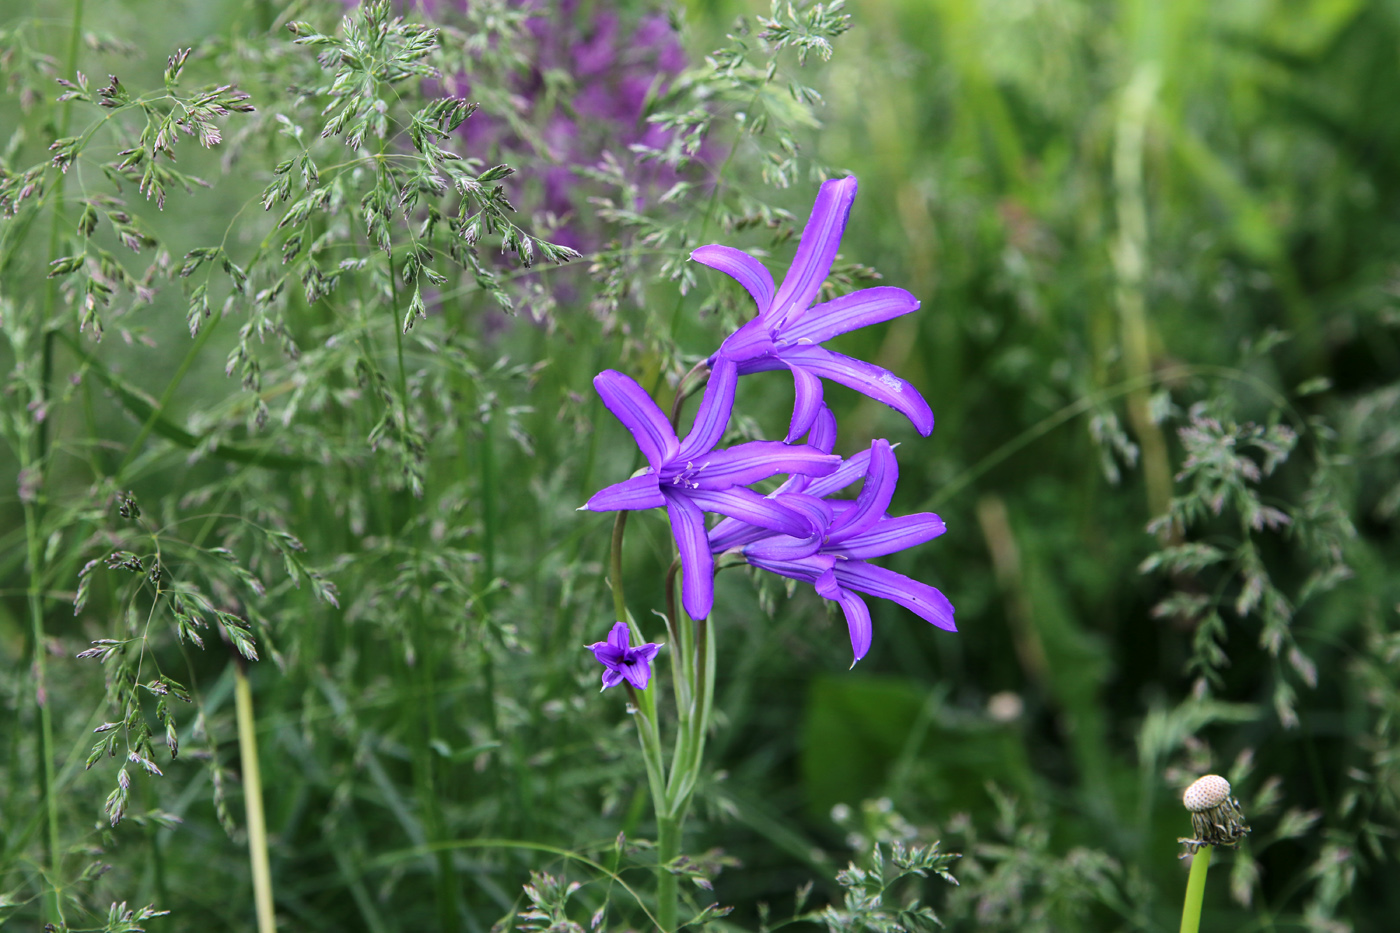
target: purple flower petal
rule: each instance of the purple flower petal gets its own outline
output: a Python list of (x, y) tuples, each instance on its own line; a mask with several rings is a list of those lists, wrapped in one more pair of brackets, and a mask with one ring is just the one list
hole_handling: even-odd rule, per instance
[(686, 495), (676, 492), (666, 494), (668, 512), (678, 549), (683, 572), (682, 585), (682, 603), (685, 610), (694, 620), (707, 618), (713, 606), (713, 584), (714, 566), (705, 531), (703, 513)]
[(823, 387), (819, 378), (800, 368), (792, 368), (795, 388), (795, 403), (786, 442), (791, 443), (810, 430), (821, 411), (826, 410), (823, 401)]
[(621, 669), (621, 676), (637, 689), (645, 689), (651, 676), (651, 670), (649, 664), (633, 662), (635, 663), (625, 664)]
[[(755, 539), (745, 547), (745, 555), (769, 560), (790, 561), (812, 556), (821, 548), (825, 530), (831, 524), (834, 512), (831, 504), (811, 496), (800, 494), (789, 494), (777, 499), (786, 507), (805, 516), (813, 528), (811, 533), (804, 537), (796, 537), (785, 534), (769, 535), (760, 539)], [(712, 531), (711, 540), (714, 549), (715, 536)]]
[(623, 675), (618, 668), (606, 668), (602, 675), (602, 680), (603, 688), (605, 689), (619, 685), (623, 680)]
[(624, 374), (608, 369), (595, 377), (594, 384), (605, 405), (631, 433), (642, 452), (654, 470), (659, 470), (662, 464), (671, 459), (679, 445), (665, 415), (640, 385)]
[[(835, 471), (841, 462), (839, 457), (819, 451), (805, 445), (791, 445), (769, 441), (754, 441), (706, 454), (700, 462), (675, 473), (682, 474), (700, 488), (715, 490), (746, 485), (779, 474), (826, 475)], [(663, 474), (663, 483), (672, 478), (669, 474)]]
[(834, 414), (824, 405), (813, 423), (807, 442), (807, 445), (830, 454), (834, 449), (837, 436), (837, 424)]
[(776, 361), (777, 349), (767, 326), (762, 318), (755, 318), (742, 326), (727, 338), (723, 342), (712, 359), (721, 358), (730, 359), (741, 364), (746, 364), (740, 371), (740, 375), (757, 370), (752, 368), (759, 360), (768, 359), (773, 361), (773, 368), (782, 368), (782, 364)]
[(692, 251), (691, 259), (730, 276), (746, 289), (754, 300), (760, 315), (771, 306), (774, 296), (774, 284), (771, 273), (761, 262), (740, 250), (720, 245), (707, 245)]
[(655, 473), (650, 472), (606, 487), (593, 495), (585, 505), (586, 509), (598, 512), (647, 509), (660, 507), (666, 504), (658, 487), (658, 479)]
[(854, 175), (838, 180), (830, 180), (822, 185), (803, 233), (794, 259), (772, 303), (762, 318), (772, 327), (781, 327), (799, 319), (815, 299), (829, 272), (840, 245), (858, 185)]
[(624, 656), (624, 650), (613, 645), (608, 640), (588, 646), (598, 661), (606, 666), (620, 664)]
[(898, 464), (887, 440), (877, 439), (871, 444), (871, 454), (862, 489), (858, 496), (854, 507), (843, 513), (828, 529), (828, 540), (834, 544), (860, 534), (874, 525), (884, 516), (890, 504), (898, 479)]
[(886, 286), (876, 286), (848, 294), (811, 308), (799, 322), (785, 329), (781, 337), (784, 344), (820, 344), (833, 337), (862, 327), (886, 321), (918, 310), (921, 304), (912, 294), (901, 288)]
[(791, 366), (805, 368), (815, 374), (847, 386), (889, 406), (907, 417), (922, 435), (927, 436), (931, 433), (934, 421), (930, 408), (922, 397), (912, 386), (881, 367), (815, 346), (783, 349), (781, 358)]
[(856, 594), (839, 586), (832, 570), (822, 575), (815, 583), (816, 592), (825, 598), (836, 601), (841, 605), (847, 621), (849, 634), (854, 654), (854, 660), (852, 666), (866, 655), (871, 645), (873, 634), (873, 629), (869, 610), (864, 601)]
[(810, 480), (802, 491), (808, 494), (824, 498), (844, 489), (864, 477), (868, 469), (871, 451), (867, 449), (856, 454), (843, 462), (837, 470), (826, 476)]
[[(813, 534), (815, 530), (806, 515), (744, 487), (737, 486), (722, 490), (691, 489), (674, 495), (683, 496), (703, 511), (712, 512), (798, 538), (805, 538)], [(815, 551), (819, 541), (814, 541), (808, 553)]]
[(608, 638), (608, 643), (620, 652), (625, 652), (630, 646), (630, 628), (625, 622), (617, 621), (610, 631)]
[(945, 533), (946, 525), (935, 513), (917, 513), (912, 515), (886, 518), (859, 535), (848, 538), (826, 549), (829, 553), (851, 559), (865, 560), (886, 555), (925, 543)]
[(793, 560), (777, 560), (749, 554), (749, 548), (745, 548), (745, 557), (752, 566), (789, 578), (814, 584), (821, 575), (832, 568), (837, 560), (829, 555), (817, 554), (809, 557)]
[(710, 452), (721, 439), (729, 422), (734, 404), (737, 381), (737, 367), (733, 362), (725, 359), (716, 359), (712, 365), (710, 375), (690, 433), (681, 444), (675, 456), (677, 460), (693, 460)]
[(898, 603), (932, 624), (949, 631), (956, 631), (954, 620), (954, 608), (942, 593), (935, 588), (911, 579), (901, 574), (857, 560), (835, 562), (835, 575), (838, 582), (844, 587)]

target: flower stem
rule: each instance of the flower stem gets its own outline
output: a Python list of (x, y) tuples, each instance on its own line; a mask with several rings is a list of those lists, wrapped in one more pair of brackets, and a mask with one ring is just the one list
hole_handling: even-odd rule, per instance
[(1213, 846), (1203, 846), (1192, 858), (1180, 929), (1180, 933), (1198, 933), (1207, 873), (1213, 852)]
[(681, 827), (681, 818), (676, 814), (658, 817), (658, 837), (657, 846), (658, 858), (657, 921), (662, 933), (670, 933), (677, 928), (679, 891), (678, 886), (678, 877), (666, 867), (680, 855)]
[(242, 781), (244, 790), (250, 861), (253, 882), (258, 929), (258, 933), (275, 933), (276, 929), (269, 855), (251, 691), (243, 659), (235, 656), (236, 712), (238, 724)]
[(622, 582), (622, 563), (623, 543), (628, 511), (617, 511), (612, 534), (611, 545), (610, 579), (616, 617), (617, 621), (629, 622)]

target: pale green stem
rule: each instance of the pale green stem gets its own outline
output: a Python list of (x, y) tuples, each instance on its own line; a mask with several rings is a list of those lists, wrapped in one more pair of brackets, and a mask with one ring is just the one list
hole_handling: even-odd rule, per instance
[(251, 871), (254, 889), (258, 933), (275, 933), (276, 929), (268, 844), (251, 691), (243, 660), (235, 658), (236, 706), (240, 748), (242, 782), (244, 791)]
[(1207, 873), (1213, 852), (1213, 846), (1203, 846), (1192, 858), (1180, 929), (1180, 933), (1198, 933)]
[(59, 836), (59, 816), (54, 767), (54, 738), (46, 672), (46, 639), (42, 603), (42, 546), (35, 506), (26, 502), (24, 509), (30, 570), (28, 601), (31, 619), (33, 646), (33, 672), (35, 683), (35, 695), (39, 716), (39, 750), (41, 761), (40, 781), (47, 825), (45, 866), (50, 882), (46, 912), (55, 922), (62, 924), (61, 863)]
[[(1117, 125), (1113, 163), (1118, 231), (1111, 253), (1117, 280), (1116, 294), (1120, 320), (1120, 335), (1124, 374), (1130, 380), (1151, 379), (1152, 367), (1145, 284), (1149, 262), (1148, 224), (1144, 183), (1144, 146), (1146, 130), (1160, 80), (1155, 64), (1145, 64), (1137, 70), (1124, 92)], [(1155, 517), (1166, 513), (1170, 502), (1172, 479), (1167, 448), (1161, 429), (1150, 415), (1150, 383), (1128, 395), (1128, 416), (1142, 449), (1142, 461), (1150, 515)]]

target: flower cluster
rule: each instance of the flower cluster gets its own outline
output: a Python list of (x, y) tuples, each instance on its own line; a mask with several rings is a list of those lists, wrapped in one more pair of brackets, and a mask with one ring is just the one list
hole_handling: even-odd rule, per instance
[[(788, 273), (776, 289), (768, 269), (748, 254), (726, 246), (708, 245), (694, 251), (691, 258), (735, 278), (754, 299), (759, 314), (728, 337), (706, 362), (709, 379), (690, 434), (680, 441), (666, 416), (640, 385), (624, 374), (606, 370), (593, 381), (605, 405), (632, 434), (648, 464), (638, 475), (600, 490), (583, 507), (595, 511), (667, 508), (682, 567), (682, 604), (691, 618), (705, 619), (712, 609), (715, 554), (738, 554), (752, 566), (813, 585), (817, 593), (840, 604), (847, 620), (856, 661), (865, 655), (872, 641), (870, 614), (860, 594), (890, 599), (944, 630), (955, 631), (953, 606), (938, 590), (868, 561), (930, 540), (946, 531), (943, 521), (931, 513), (892, 517), (887, 512), (899, 474), (891, 443), (882, 439), (846, 461), (834, 455), (837, 421), (823, 400), (822, 378), (846, 385), (901, 412), (926, 437), (933, 428), (933, 414), (916, 389), (886, 370), (821, 347), (827, 338), (918, 310), (919, 302), (904, 289), (877, 286), (814, 305), (836, 255), (857, 189), (855, 177), (823, 183)], [(797, 395), (785, 442), (756, 441), (716, 450), (729, 422), (739, 376), (783, 368), (792, 373)], [(779, 489), (765, 497), (747, 486), (781, 473), (789, 476)], [(830, 498), (858, 480), (864, 481), (856, 499)], [(705, 529), (704, 511), (724, 516), (713, 528)], [(792, 443), (806, 434), (806, 444)]]
[[(505, 8), (525, 14), (520, 44), (514, 50), (529, 66), (510, 80), (511, 97), (518, 111), (536, 125), (525, 138), (503, 118), (481, 113), (462, 131), (473, 135), (476, 147), (494, 148), (507, 161), (530, 156), (542, 157), (543, 196), (537, 207), (555, 215), (565, 224), (554, 234), (557, 241), (582, 251), (596, 247), (577, 223), (577, 210), (584, 206), (578, 183), (578, 169), (599, 166), (606, 152), (624, 159), (635, 149), (666, 150), (675, 143), (675, 132), (645, 120), (650, 97), (663, 93), (687, 66), (686, 54), (666, 16), (655, 12), (627, 22), (613, 9), (572, 0), (507, 0)], [(675, 170), (662, 164), (628, 164), (628, 181), (665, 190), (677, 181)], [(460, 74), (448, 80), (446, 89), (455, 95), (471, 97), (473, 85), (470, 76)], [(423, 0), (427, 12), (442, 15), (442, 6), (466, 10), (469, 0)], [(561, 93), (560, 75), (568, 75), (567, 85)]]

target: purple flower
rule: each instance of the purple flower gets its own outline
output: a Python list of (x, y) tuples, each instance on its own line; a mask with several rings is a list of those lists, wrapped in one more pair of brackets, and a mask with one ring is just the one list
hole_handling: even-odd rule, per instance
[(823, 406), (822, 378), (830, 379), (880, 401), (906, 416), (924, 437), (932, 431), (934, 420), (929, 406), (914, 388), (885, 369), (820, 347), (825, 340), (864, 326), (889, 320), (917, 310), (921, 303), (904, 289), (883, 286), (862, 290), (812, 307), (836, 255), (857, 189), (855, 176), (823, 183), (789, 269), (776, 294), (771, 274), (760, 262), (740, 250), (720, 245), (706, 245), (694, 251), (690, 258), (735, 278), (755, 300), (759, 315), (725, 340), (710, 362), (725, 359), (735, 362), (741, 375), (770, 370), (790, 369), (795, 381), (796, 400), (787, 438), (789, 442), (808, 432)]
[[(676, 132), (646, 120), (651, 99), (664, 94), (687, 66), (687, 55), (666, 15), (657, 13), (625, 18), (608, 5), (568, 0), (507, 0), (507, 10), (526, 12), (524, 31), (512, 49), (527, 67), (508, 78), (512, 104), (530, 128), (518, 133), (503, 116), (479, 112), (462, 131), (473, 140), (475, 156), (492, 149), (493, 157), (516, 164), (533, 156), (542, 160), (531, 171), (542, 183), (542, 199), (529, 207), (554, 213), (563, 225), (551, 237), (558, 242), (585, 251), (601, 247), (598, 230), (589, 228), (587, 196), (597, 192), (580, 181), (578, 170), (598, 167), (608, 153), (622, 161), (628, 182), (663, 192), (680, 178), (675, 168), (631, 158), (635, 146), (664, 151), (681, 144)], [(426, 13), (443, 19), (453, 10), (467, 11), (470, 0), (433, 0), (421, 3)], [(472, 97), (472, 79), (462, 74), (447, 82), (453, 94)]]
[(611, 630), (607, 640), (587, 646), (594, 654), (596, 660), (605, 667), (602, 677), (603, 689), (616, 686), (625, 680), (637, 689), (645, 689), (651, 676), (650, 662), (662, 645), (653, 643), (643, 644), (636, 648), (630, 647), (630, 629), (626, 623), (617, 621)]
[[(819, 529), (815, 535), (800, 538), (773, 534), (735, 522), (723, 521), (711, 533), (711, 545), (716, 552), (741, 547), (748, 564), (779, 575), (813, 584), (819, 596), (839, 602), (845, 614), (856, 662), (866, 654), (873, 638), (869, 611), (860, 593), (892, 600), (944, 630), (956, 631), (953, 606), (937, 589), (866, 561), (929, 541), (947, 531), (942, 519), (930, 512), (892, 518), (885, 514), (897, 481), (897, 465), (889, 442), (876, 439), (869, 450), (845, 462), (837, 471), (821, 479), (793, 478), (773, 498), (807, 515)], [(820, 448), (828, 432), (834, 440), (834, 420), (823, 410), (810, 441)], [(856, 500), (829, 500), (822, 498), (850, 484), (863, 473), (864, 483)]]
[(743, 486), (781, 473), (823, 475), (836, 471), (841, 458), (805, 445), (792, 446), (777, 442), (750, 442), (724, 450), (713, 449), (723, 435), (733, 408), (738, 367), (728, 360), (715, 363), (692, 429), (684, 441), (679, 441), (665, 415), (640, 385), (624, 374), (609, 370), (598, 375), (593, 382), (606, 406), (632, 434), (649, 465), (641, 474), (598, 491), (582, 508), (594, 511), (634, 510), (666, 507), (683, 566), (682, 604), (693, 619), (707, 618), (713, 603), (713, 559), (702, 512), (718, 513), (781, 534), (804, 538), (813, 532), (808, 516)]

